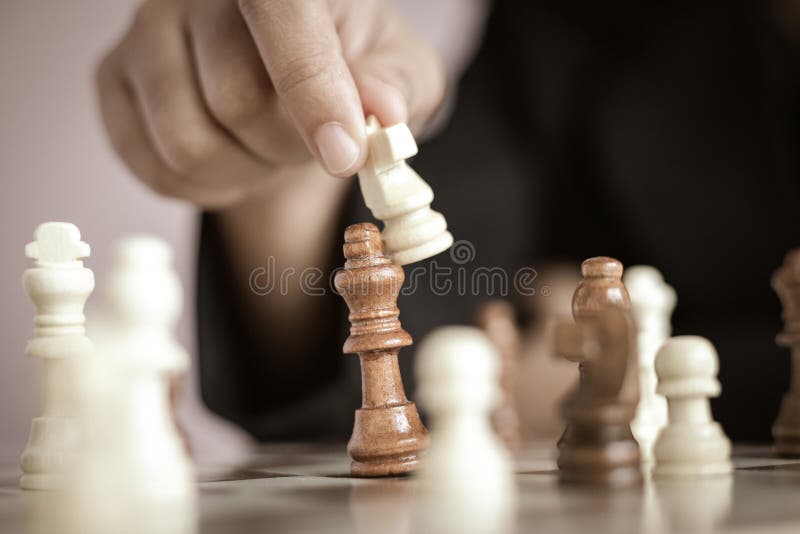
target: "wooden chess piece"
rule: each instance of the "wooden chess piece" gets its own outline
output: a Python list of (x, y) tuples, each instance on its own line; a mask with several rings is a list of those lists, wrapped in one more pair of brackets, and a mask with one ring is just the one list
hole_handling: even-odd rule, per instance
[(772, 279), (772, 285), (781, 300), (783, 311), (784, 328), (777, 336), (776, 341), (778, 345), (791, 348), (792, 356), (792, 371), (790, 389), (784, 396), (779, 414), (772, 429), (776, 449), (779, 454), (787, 456), (800, 456), (800, 249), (795, 249), (788, 253), (781, 268), (776, 271)]
[(600, 314), (573, 323), (567, 322), (559, 324), (556, 330), (556, 348), (564, 358), (580, 363), (581, 372), (579, 389), (562, 405), (562, 412), (570, 428), (559, 445), (559, 477), (561, 482), (597, 484), (615, 486), (630, 486), (641, 482), (640, 458), (638, 445), (629, 426), (636, 413), (639, 385), (635, 327), (628, 313), (612, 306)]
[(493, 299), (479, 305), (476, 314), (476, 323), (484, 332), (496, 348), (500, 356), (501, 367), (500, 372), (500, 386), (503, 397), (499, 405), (492, 414), (492, 424), (496, 432), (511, 451), (519, 450), (522, 440), (522, 433), (520, 419), (516, 408), (515, 395), (516, 378), (521, 348), (521, 336), (516, 320), (516, 315), (513, 307), (508, 301), (501, 299)]
[[(587, 318), (592, 318), (607, 309), (616, 307), (627, 312), (631, 309), (630, 297), (622, 281), (622, 277), (624, 269), (621, 262), (611, 257), (600, 256), (584, 260), (581, 265), (581, 272), (582, 278), (575, 290), (572, 300), (572, 313), (576, 323)], [(568, 423), (558, 443), (559, 447), (563, 441), (567, 438), (570, 431), (570, 426)], [(569, 403), (569, 398), (578, 394), (580, 385), (568, 395), (565, 402)], [(579, 373), (583, 367), (579, 365)]]
[(417, 469), (419, 455), (426, 448), (428, 437), (427, 432), (420, 419), (416, 406), (405, 395), (397, 358), (400, 347), (412, 345), (412, 338), (401, 326), (396, 302), (404, 279), (403, 268), (391, 262), (384, 252), (384, 247), (378, 228), (369, 222), (349, 226), (345, 231), (344, 254), (346, 258), (344, 269), (335, 275), (335, 285), (349, 306), (351, 327), (350, 334), (343, 347), (344, 353), (357, 354), (360, 359), (362, 375), (362, 407), (356, 411), (353, 433), (347, 448), (352, 459), (351, 474), (359, 476), (385, 476), (407, 473)]
[(557, 352), (569, 360), (579, 362), (580, 381), (577, 388), (563, 401), (562, 410), (567, 423), (564, 433), (558, 443), (561, 480), (626, 485), (640, 482), (641, 478), (639, 449), (629, 427), (638, 403), (638, 368), (635, 329), (630, 313), (630, 297), (622, 282), (623, 266), (618, 260), (608, 257), (594, 257), (584, 261), (581, 266), (582, 279), (573, 295), (572, 309), (575, 326), (568, 323), (559, 325), (556, 334)]

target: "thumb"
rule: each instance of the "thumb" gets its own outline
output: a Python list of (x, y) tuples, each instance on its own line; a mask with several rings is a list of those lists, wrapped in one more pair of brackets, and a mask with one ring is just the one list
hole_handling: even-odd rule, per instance
[(292, 0), (239, 0), (239, 5), (277, 93), (311, 152), (330, 174), (344, 177), (353, 174), (363, 165), (366, 158), (366, 146), (364, 114), (354, 80), (342, 54), (340, 41), (327, 3)]

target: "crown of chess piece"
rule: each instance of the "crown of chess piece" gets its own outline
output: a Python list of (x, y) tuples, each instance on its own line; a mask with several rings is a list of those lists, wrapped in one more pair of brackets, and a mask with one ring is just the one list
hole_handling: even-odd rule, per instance
[(782, 302), (784, 327), (775, 339), (779, 346), (790, 348), (792, 360), (791, 382), (789, 391), (784, 395), (779, 413), (772, 429), (776, 450), (781, 456), (800, 457), (800, 249), (795, 249), (787, 254), (783, 265), (773, 274), (772, 285)]
[(648, 266), (634, 266), (625, 270), (623, 281), (629, 293), (631, 302), (631, 310), (637, 329), (640, 381), (640, 398), (636, 416), (632, 424), (632, 430), (639, 444), (643, 464), (652, 464), (652, 449), (659, 431), (667, 423), (667, 408), (666, 399), (656, 393), (655, 355), (659, 348), (671, 336), (671, 326), (670, 319), (677, 300), (674, 289), (666, 284), (660, 272), (655, 268)]
[(397, 359), (400, 348), (411, 345), (412, 338), (401, 326), (396, 302), (404, 279), (403, 268), (391, 262), (384, 252), (384, 247), (377, 227), (369, 222), (349, 226), (345, 231), (344, 254), (346, 258), (344, 269), (335, 275), (335, 286), (345, 300), (350, 311), (349, 319), (351, 323), (350, 335), (343, 346), (343, 353), (359, 355), (362, 375), (362, 407), (355, 412), (354, 430), (347, 448), (352, 460), (351, 473), (358, 476), (384, 476), (407, 473), (417, 469), (419, 455), (427, 445), (428, 437), (415, 405), (405, 395)]
[(720, 395), (721, 387), (716, 377), (718, 370), (718, 358), (714, 347), (707, 339), (697, 336), (677, 336), (667, 341), (658, 351), (655, 364), (658, 378), (658, 392), (666, 397), (668, 402), (669, 421), (660, 433), (654, 447), (655, 464), (652, 473), (657, 476), (668, 475), (683, 476), (722, 474), (731, 472), (730, 454), (731, 446), (720, 425), (713, 421), (708, 398)]
[(44, 367), (42, 415), (33, 419), (29, 439), (21, 457), (22, 476), (19, 483), (23, 489), (50, 490), (63, 488), (67, 474), (76, 464), (83, 435), (77, 388), (80, 362), (93, 352), (93, 345), (85, 333), (84, 305), (94, 288), (94, 277), (92, 271), (84, 267), (82, 260), (90, 255), (90, 246), (82, 241), (78, 228), (72, 224), (60, 222), (48, 222), (40, 225), (35, 232), (35, 240), (25, 246), (25, 256), (35, 261), (35, 266), (25, 271), (23, 277), (24, 288), (36, 307), (35, 332), (26, 349), (26, 354), (41, 359)]
[(393, 262), (399, 265), (406, 265), (435, 255), (449, 248), (453, 242), (453, 237), (447, 230), (447, 224), (443, 215), (430, 209), (434, 196), (432, 188), (404, 161), (417, 153), (417, 146), (407, 124), (401, 123), (383, 129), (374, 115), (367, 118), (367, 130), (369, 157), (364, 167), (359, 173), (359, 183), (366, 204), (376, 218), (384, 222), (383, 237), (387, 253)]
[(622, 282), (623, 266), (619, 261), (608, 257), (587, 258), (581, 265), (582, 278), (572, 298), (572, 312), (575, 323), (565, 322), (557, 326), (555, 343), (557, 352), (566, 359), (577, 362), (580, 370), (580, 381), (577, 388), (563, 401), (562, 412), (568, 424), (558, 442), (560, 481), (618, 486), (637, 484), (641, 482), (639, 447), (630, 429), (639, 398), (639, 376), (636, 345), (636, 329), (630, 316), (630, 297)]
[(500, 384), (502, 395), (502, 400), (492, 415), (492, 423), (495, 430), (511, 451), (515, 451), (520, 448), (522, 441), (522, 427), (514, 399), (517, 373), (521, 348), (521, 335), (516, 320), (516, 315), (513, 307), (508, 301), (501, 299), (493, 299), (479, 305), (476, 314), (476, 324), (492, 342), (500, 356)]

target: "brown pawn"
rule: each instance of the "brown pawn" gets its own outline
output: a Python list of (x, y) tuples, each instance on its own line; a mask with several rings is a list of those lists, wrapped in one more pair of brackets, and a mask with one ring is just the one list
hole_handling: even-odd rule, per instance
[(384, 476), (408, 473), (417, 468), (419, 455), (427, 445), (427, 432), (421, 421), (415, 404), (406, 398), (400, 373), (397, 356), (400, 348), (412, 344), (412, 338), (401, 326), (396, 302), (404, 279), (403, 268), (392, 263), (385, 254), (379, 230), (373, 223), (362, 223), (349, 226), (345, 231), (344, 254), (347, 260), (343, 270), (335, 275), (335, 285), (349, 306), (351, 327), (350, 334), (343, 347), (344, 354), (356, 353), (360, 359), (362, 378), (362, 407), (355, 412), (354, 430), (347, 448), (352, 459), (351, 474), (359, 476)]
[(570, 427), (560, 443), (558, 461), (560, 481), (567, 483), (581, 483), (614, 486), (630, 486), (641, 482), (640, 458), (638, 445), (630, 429), (630, 424), (635, 415), (639, 396), (638, 359), (636, 348), (636, 330), (630, 315), (619, 308), (611, 307), (598, 314), (575, 322), (564, 322), (558, 325), (555, 333), (557, 351), (565, 358), (579, 363), (581, 371), (579, 389), (562, 407), (562, 413)]
[(784, 329), (776, 336), (776, 341), (779, 346), (791, 348), (792, 365), (790, 389), (784, 396), (779, 414), (772, 428), (776, 450), (780, 455), (800, 457), (800, 249), (795, 249), (787, 254), (783, 265), (773, 274), (772, 285), (781, 300), (783, 311)]
[(513, 307), (508, 301), (500, 299), (493, 299), (479, 305), (476, 314), (476, 325), (482, 329), (497, 349), (501, 360), (500, 384), (503, 397), (499, 405), (492, 414), (492, 423), (496, 432), (512, 452), (519, 450), (522, 440), (521, 425), (515, 402), (516, 379), (521, 347), (521, 337)]

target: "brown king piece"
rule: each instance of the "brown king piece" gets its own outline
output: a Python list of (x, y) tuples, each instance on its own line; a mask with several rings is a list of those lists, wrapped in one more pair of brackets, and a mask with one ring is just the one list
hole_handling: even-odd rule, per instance
[(418, 468), (419, 456), (427, 446), (428, 436), (414, 403), (408, 400), (405, 394), (397, 358), (400, 348), (411, 345), (413, 339), (401, 326), (396, 302), (404, 279), (403, 269), (389, 260), (385, 253), (379, 230), (373, 223), (362, 223), (349, 226), (345, 231), (344, 253), (346, 260), (343, 270), (335, 275), (335, 286), (346, 302), (350, 311), (350, 335), (344, 344), (343, 353), (357, 354), (360, 360), (362, 380), (362, 407), (355, 412), (354, 429), (346, 450), (352, 458), (351, 471), (352, 475), (372, 477), (405, 474)]

